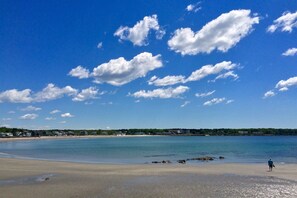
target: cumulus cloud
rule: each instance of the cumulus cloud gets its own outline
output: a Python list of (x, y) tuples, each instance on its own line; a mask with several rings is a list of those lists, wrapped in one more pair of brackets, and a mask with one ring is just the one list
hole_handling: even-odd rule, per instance
[(89, 76), (89, 70), (81, 66), (77, 66), (77, 67), (72, 69), (68, 74), (69, 75), (73, 77), (78, 77), (80, 79), (88, 78)]
[(43, 102), (60, 98), (66, 95), (69, 96), (76, 95), (78, 91), (70, 86), (67, 86), (63, 88), (56, 87), (54, 84), (50, 83), (43, 90), (38, 92), (34, 94), (32, 92), (30, 89), (26, 89), (21, 91), (19, 91), (16, 89), (9, 90), (2, 92), (0, 92), (0, 103), (4, 102), (15, 103), (24, 103), (39, 102)]
[(286, 91), (290, 88), (288, 87), (295, 86), (297, 85), (297, 75), (296, 77), (292, 77), (286, 80), (282, 80), (277, 83), (275, 87), (276, 88), (280, 90), (278, 91)]
[(283, 32), (288, 32), (290, 33), (294, 30), (292, 29), (297, 27), (297, 11), (294, 13), (288, 12), (288, 11), (281, 14), (283, 15), (272, 22), (274, 23), (267, 28), (267, 32), (271, 32), (272, 33), (279, 29)]
[[(66, 96), (72, 97), (73, 102), (74, 101), (83, 101), (88, 99), (92, 99), (96, 98), (97, 95), (101, 95), (105, 93), (106, 92), (103, 92), (99, 93), (97, 89), (94, 87), (90, 87), (86, 89), (84, 89), (80, 91), (71, 87), (72, 86), (66, 86), (61, 88), (54, 85), (55, 84), (49, 83), (45, 88), (40, 91), (36, 93), (32, 93), (30, 89), (26, 89), (21, 91), (16, 90), (16, 89), (4, 91), (5, 92), (0, 92), (0, 103), (6, 102), (15, 103), (27, 103), (40, 102), (44, 102), (57, 99)], [(32, 106), (29, 106), (20, 110), (25, 111), (36, 111), (41, 110), (41, 108)]]
[(132, 42), (133, 44), (134, 45), (139, 46), (143, 46), (148, 45), (148, 43), (147, 38), (150, 31), (152, 30), (156, 31), (156, 37), (157, 39), (161, 39), (164, 35), (166, 32), (159, 26), (158, 22), (157, 15), (154, 15), (150, 16), (146, 16), (141, 20), (136, 23), (132, 28), (126, 26), (122, 26), (118, 28), (118, 29), (114, 34), (114, 36), (118, 36), (120, 41), (124, 40), (128, 40)]
[(210, 75), (217, 74), (225, 70), (231, 70), (237, 67), (237, 64), (232, 63), (231, 61), (225, 61), (218, 63), (214, 65), (206, 65), (197, 70), (193, 72), (192, 73), (186, 80), (186, 82), (191, 81), (197, 81), (202, 79)]
[(117, 59), (113, 59), (106, 63), (104, 63), (93, 69), (92, 75), (95, 79), (95, 83), (106, 83), (117, 86), (120, 86), (130, 82), (138, 78), (146, 76), (148, 72), (163, 66), (162, 62), (160, 59), (161, 55), (153, 56), (151, 53), (145, 52), (137, 55), (132, 60), (128, 61), (121, 57)]
[(60, 110), (56, 109), (52, 111), (51, 110), (50, 114), (55, 114), (61, 112)]
[(199, 69), (191, 73), (191, 74), (187, 79), (186, 77), (181, 75), (175, 76), (167, 76), (163, 78), (159, 78), (156, 76), (151, 77), (151, 78), (148, 82), (149, 85), (162, 86), (166, 86), (178, 84), (182, 83), (186, 83), (192, 81), (198, 81), (210, 75), (218, 74), (224, 71), (228, 71), (224, 73), (219, 75), (213, 80), (210, 82), (214, 82), (219, 79), (224, 79), (230, 77), (231, 77), (236, 80), (240, 77), (236, 74), (234, 72), (232, 69), (235, 69), (238, 65), (229, 61), (224, 61), (213, 65), (207, 65), (203, 66)]
[(22, 116), (21, 115), (20, 119), (27, 120), (33, 120), (37, 118), (39, 116), (36, 114), (26, 114)]
[(293, 56), (297, 54), (297, 48), (291, 48), (287, 50), (287, 51), (281, 54), (284, 56)]
[(66, 118), (70, 118), (75, 116), (70, 113), (63, 113), (65, 114), (61, 114), (61, 117)]
[(168, 45), (170, 49), (174, 51), (183, 55), (195, 55), (199, 53), (210, 53), (216, 49), (219, 51), (226, 52), (231, 48), (235, 46), (240, 40), (249, 34), (252, 30), (253, 25), (259, 23), (259, 17), (251, 17), (251, 10), (233, 10), (228, 13), (224, 13), (217, 18), (210, 22), (205, 25), (202, 29), (195, 33), (191, 28), (185, 28), (177, 29), (174, 33), (173, 37), (168, 41)]
[(190, 101), (185, 101), (180, 107), (182, 108), (188, 105), (189, 103), (190, 105)]
[(263, 98), (264, 99), (275, 96), (275, 92), (272, 90), (267, 91), (264, 95)]
[(159, 98), (163, 99), (172, 98), (177, 98), (184, 93), (189, 90), (189, 87), (185, 86), (179, 86), (175, 88), (171, 88), (161, 89), (162, 88), (148, 91), (144, 90), (141, 90), (130, 95), (136, 98)]
[(203, 93), (196, 93), (195, 96), (197, 97), (201, 97), (201, 98), (209, 96), (213, 94), (214, 92), (215, 94), (215, 90), (212, 91)]
[(13, 103), (30, 103), (32, 100), (31, 94), (31, 90), (29, 89), (25, 89), (21, 91), (19, 91), (16, 89), (10, 89), (12, 90), (3, 91), (5, 92), (0, 92), (0, 103), (6, 102)]
[(199, 2), (195, 4), (189, 4), (186, 8), (187, 11), (190, 12), (197, 12), (202, 8), (199, 6), (200, 2)]
[(46, 117), (45, 120), (50, 121), (57, 119), (54, 117)]
[(210, 100), (205, 102), (203, 105), (206, 106), (210, 106), (224, 102), (226, 99), (227, 98), (214, 98)]
[(9, 118), (2, 118), (2, 121), (11, 121), (13, 119)]
[(56, 87), (54, 84), (50, 83), (41, 91), (35, 94), (34, 101), (37, 102), (43, 102), (60, 98), (66, 95), (71, 96), (76, 95), (78, 91), (70, 86), (66, 86), (62, 88)]
[(31, 105), (30, 105), (26, 107), (21, 109), (23, 111), (38, 111), (42, 109), (39, 107), (35, 107)]
[(98, 95), (98, 89), (95, 87), (90, 87), (86, 89), (84, 89), (79, 93), (71, 100), (76, 101), (80, 101), (78, 102), (84, 101), (90, 99), (96, 99)]
[(185, 77), (181, 75), (177, 76), (167, 76), (163, 78), (161, 78), (161, 79), (156, 76), (153, 76), (148, 82), (149, 85), (161, 86), (165, 86), (174, 85), (180, 83), (184, 83), (185, 81)]
[(233, 72), (235, 71), (229, 71), (227, 72), (219, 75), (213, 80), (210, 81), (213, 82), (214, 82), (220, 79), (233, 78), (235, 80), (236, 80), (240, 77), (238, 75)]

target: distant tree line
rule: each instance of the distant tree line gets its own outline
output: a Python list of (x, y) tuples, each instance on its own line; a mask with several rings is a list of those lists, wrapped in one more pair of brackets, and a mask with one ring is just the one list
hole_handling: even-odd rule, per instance
[(67, 136), (90, 135), (160, 135), (183, 136), (266, 136), (273, 135), (277, 136), (284, 135), (297, 135), (297, 129), (287, 129), (265, 128), (253, 128), (231, 129), (227, 128), (209, 129), (183, 129), (179, 128), (165, 129), (128, 129), (106, 130), (99, 129), (95, 130), (79, 130), (65, 129), (37, 130), (33, 130), (18, 128), (12, 128), (0, 127), (0, 137), (25, 137), (55, 136)]

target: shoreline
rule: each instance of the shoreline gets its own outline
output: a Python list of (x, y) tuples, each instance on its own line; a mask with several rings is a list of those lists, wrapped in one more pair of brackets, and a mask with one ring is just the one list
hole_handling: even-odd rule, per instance
[[(81, 163), (59, 162), (47, 161), (0, 158), (1, 169), (0, 170), (0, 188), (1, 194), (5, 197), (43, 197), (47, 198), (54, 197), (197, 197), (197, 193), (205, 197), (223, 197), (226, 190), (230, 188), (230, 192), (237, 188), (229, 197), (241, 197), (244, 189), (249, 185), (247, 193), (251, 193), (249, 197), (258, 192), (261, 185), (267, 190), (266, 185), (279, 185), (293, 189), (297, 187), (297, 166), (289, 164), (279, 165), (272, 172), (268, 172), (268, 168), (266, 164), (206, 164), (199, 166), (175, 164), (166, 164), (162, 165), (156, 164), (130, 165), (85, 164)], [(274, 187), (281, 191), (283, 188)], [(294, 191), (292, 195), (295, 196)]]
[(23, 141), (30, 140), (50, 140), (55, 139), (53, 140), (60, 139), (76, 139), (93, 138), (113, 138), (138, 137), (144, 137), (159, 136), (157, 135), (127, 135), (123, 136), (109, 135), (84, 135), (80, 136), (50, 136), (32, 137), (20, 137), (4, 138), (0, 138), (0, 143), (3, 142)]

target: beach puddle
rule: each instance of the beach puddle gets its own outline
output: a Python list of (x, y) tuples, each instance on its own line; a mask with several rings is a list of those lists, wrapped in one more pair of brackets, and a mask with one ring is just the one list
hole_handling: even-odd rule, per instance
[(26, 177), (17, 178), (5, 180), (0, 180), (0, 186), (17, 185), (24, 185), (33, 184), (42, 183), (49, 180), (54, 176), (56, 176), (53, 174), (43, 174), (45, 175), (41, 175)]

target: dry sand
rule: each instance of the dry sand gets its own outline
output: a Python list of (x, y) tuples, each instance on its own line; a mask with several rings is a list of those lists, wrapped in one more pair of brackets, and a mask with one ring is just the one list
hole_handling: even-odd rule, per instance
[(276, 168), (272, 172), (268, 172), (266, 164), (215, 164), (207, 163), (203, 165), (161, 164), (125, 165), (87, 164), (43, 161), (31, 160), (9, 159), (0, 158), (0, 197), (106, 197), (243, 197), (256, 197), (255, 193), (261, 197), (261, 190), (266, 191), (272, 195), (287, 197), (293, 197), (297, 196), (297, 165), (293, 164), (276, 164)]

